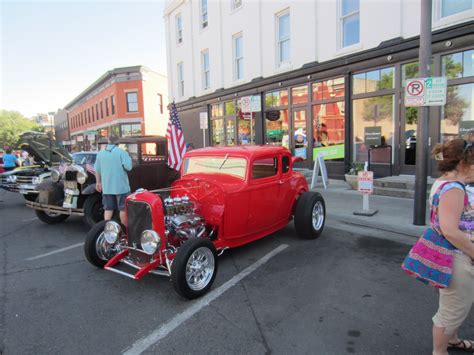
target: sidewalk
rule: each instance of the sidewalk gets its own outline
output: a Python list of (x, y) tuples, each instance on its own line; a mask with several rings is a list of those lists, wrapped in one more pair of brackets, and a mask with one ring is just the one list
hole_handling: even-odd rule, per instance
[[(327, 216), (327, 220), (333, 222), (337, 221), (342, 223), (375, 229), (382, 231), (386, 231), (416, 238), (420, 236), (426, 226), (417, 226), (413, 225), (413, 216), (414, 200), (405, 198), (370, 195), (369, 199), (370, 203), (370, 209), (377, 209), (378, 213), (371, 217), (353, 215), (353, 212), (362, 210), (362, 194), (355, 190), (351, 190), (345, 181), (330, 179), (327, 189), (324, 189), (322, 182), (318, 182), (313, 190), (321, 193), (325, 200)], [(427, 214), (425, 222), (429, 224), (429, 205), (427, 202)]]

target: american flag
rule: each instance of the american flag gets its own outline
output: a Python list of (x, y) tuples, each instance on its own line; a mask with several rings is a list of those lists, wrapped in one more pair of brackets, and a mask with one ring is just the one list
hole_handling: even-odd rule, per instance
[(94, 175), (96, 175), (96, 172), (93, 165), (88, 163), (86, 165), (86, 171)]
[(166, 136), (168, 140), (168, 165), (175, 170), (179, 170), (181, 165), (183, 156), (186, 150), (184, 140), (182, 129), (179, 119), (178, 114), (174, 101), (171, 106), (170, 117), (168, 124)]

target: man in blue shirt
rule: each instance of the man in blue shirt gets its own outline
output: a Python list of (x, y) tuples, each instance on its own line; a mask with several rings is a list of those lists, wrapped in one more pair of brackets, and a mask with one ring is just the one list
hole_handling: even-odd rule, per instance
[(124, 150), (117, 146), (119, 137), (114, 134), (110, 134), (108, 140), (108, 144), (105, 149), (100, 151), (97, 156), (94, 168), (96, 172), (96, 190), (102, 193), (103, 197), (102, 201), (104, 209), (104, 220), (111, 220), (115, 209), (120, 211), (120, 219), (123, 224), (126, 224), (125, 203), (125, 199), (130, 193), (130, 187), (127, 172), (132, 169), (132, 160), (129, 154)]
[(18, 164), (19, 166), (19, 162), (16, 156), (13, 154), (12, 153), (10, 148), (8, 148), (5, 150), (5, 154), (3, 156), (4, 171), (9, 171), (15, 169)]

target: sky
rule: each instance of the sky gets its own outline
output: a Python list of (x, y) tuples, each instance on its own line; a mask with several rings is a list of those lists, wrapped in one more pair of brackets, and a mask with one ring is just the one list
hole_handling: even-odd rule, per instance
[(96, 1), (38, 1), (0, 0), (0, 109), (18, 111), (27, 117), (42, 113), (52, 112), (64, 107), (85, 89), (107, 71), (120, 67), (143, 65), (166, 76), (166, 49), (163, 14), (164, 0), (136, 1), (112, 1), (108, 0)]

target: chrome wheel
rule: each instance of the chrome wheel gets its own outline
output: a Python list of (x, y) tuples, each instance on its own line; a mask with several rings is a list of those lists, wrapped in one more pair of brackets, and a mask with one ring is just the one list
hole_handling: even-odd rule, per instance
[(97, 254), (99, 258), (105, 261), (109, 261), (115, 254), (115, 249), (112, 244), (107, 243), (106, 238), (105, 240), (104, 232), (102, 232), (99, 236), (96, 241), (96, 246), (95, 244)]
[(56, 217), (60, 215), (60, 213), (51, 212), (47, 210), (45, 210), (44, 213), (49, 217)]
[(186, 281), (190, 289), (194, 291), (198, 291), (201, 290), (207, 286), (211, 280), (213, 276), (215, 268), (215, 262), (214, 255), (210, 249), (206, 247), (200, 247), (193, 252), (190, 256), (186, 265)]
[(324, 208), (323, 204), (319, 201), (316, 201), (316, 202), (313, 207), (312, 214), (312, 225), (314, 229), (316, 231), (320, 229), (324, 223), (324, 219), (325, 217), (324, 212)]

